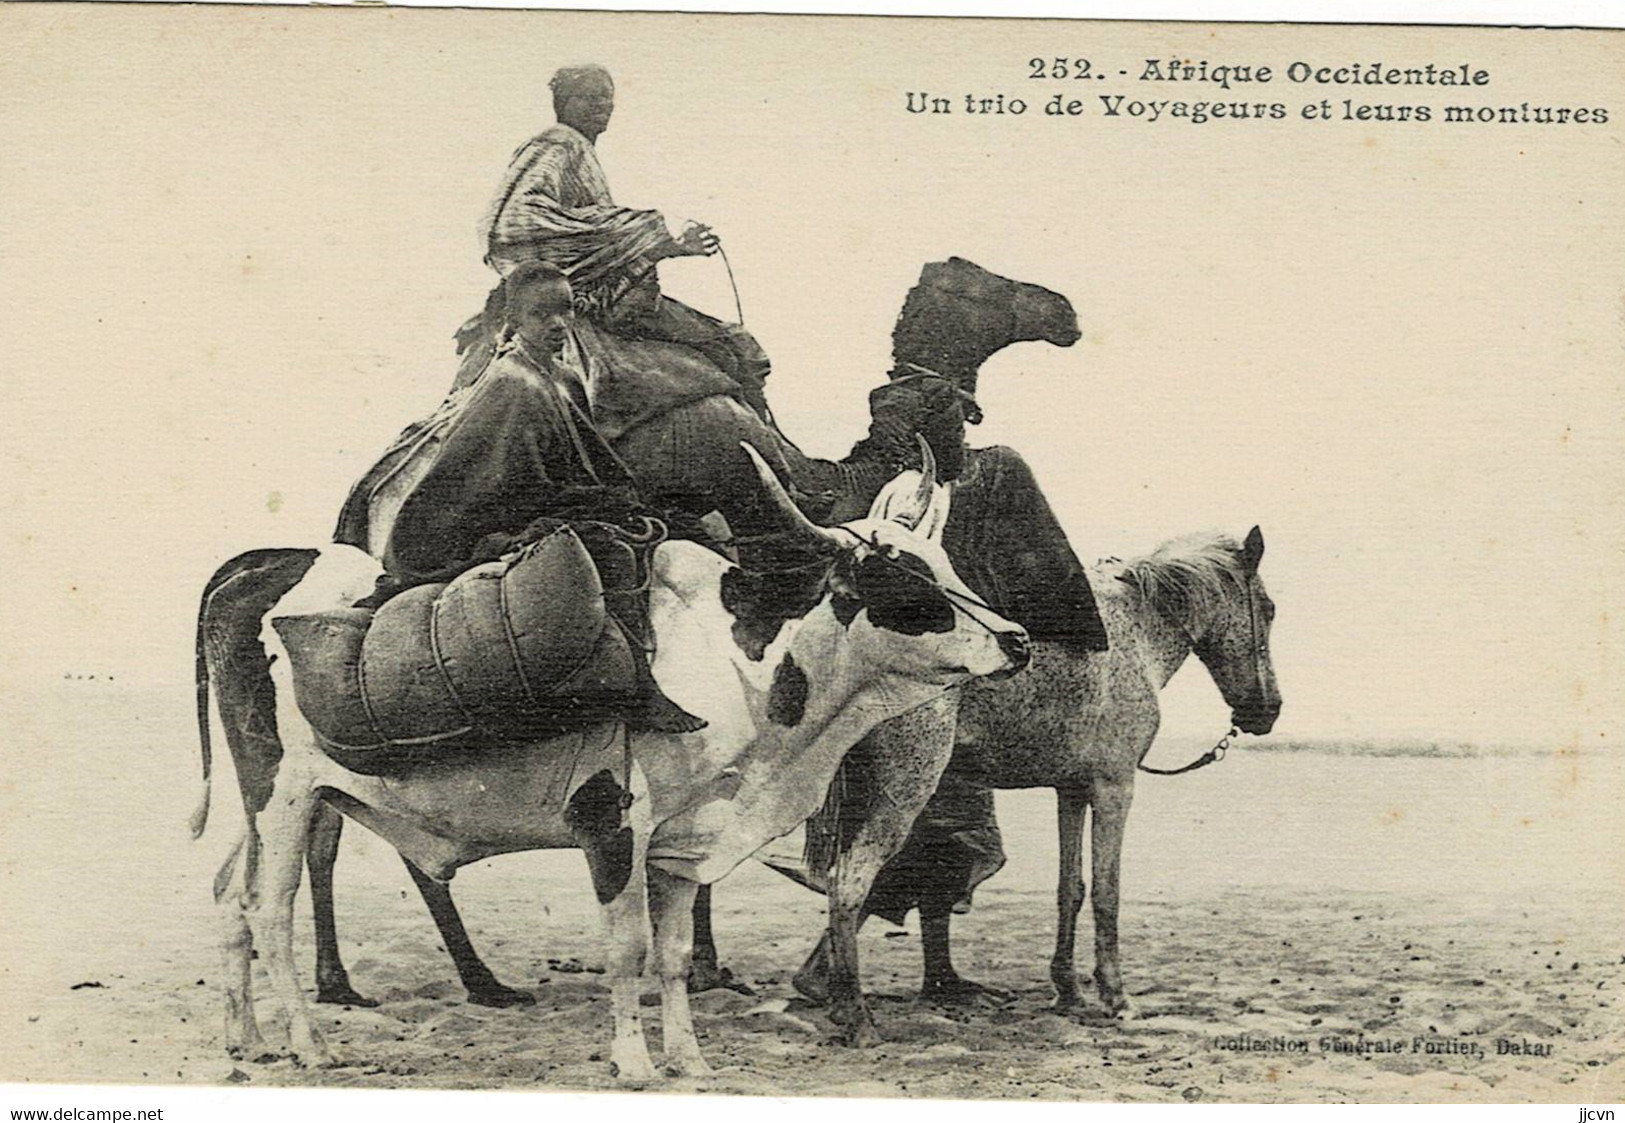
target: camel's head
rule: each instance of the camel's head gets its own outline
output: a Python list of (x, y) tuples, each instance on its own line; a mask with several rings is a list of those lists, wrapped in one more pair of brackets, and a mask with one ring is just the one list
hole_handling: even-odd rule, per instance
[(908, 296), (893, 333), (894, 378), (908, 374), (911, 365), (934, 370), (954, 379), (963, 391), (974, 395), (976, 370), (991, 355), (1016, 342), (1041, 341), (1064, 347), (1073, 345), (1081, 336), (1076, 313), (1067, 298), (1039, 285), (1017, 281), (991, 272), (963, 258), (927, 264)]

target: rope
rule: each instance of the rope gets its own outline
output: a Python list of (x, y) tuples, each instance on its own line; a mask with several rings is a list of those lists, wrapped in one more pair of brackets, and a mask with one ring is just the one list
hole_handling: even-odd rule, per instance
[(736, 323), (742, 327), (744, 322), (741, 299), (734, 273), (725, 250), (718, 238), (717, 245), (718, 253), (725, 267), (732, 290), (736, 305)]
[(630, 786), (632, 781), (633, 757), (630, 741), (630, 731), (625, 721), (621, 721), (619, 725), (622, 739), (624, 780), (622, 793), (619, 799), (619, 806), (623, 812), (630, 808), (634, 801)]
[(975, 595), (960, 593), (934, 580), (907, 568), (886, 553), (876, 540), (865, 537), (843, 525), (830, 529), (845, 532), (863, 544), (869, 545), (874, 552), (871, 556), (889, 567), (934, 589), (947, 599), (950, 605), (990, 634), (997, 634), (996, 629), (967, 609), (972, 607), (984, 610), (991, 615), (999, 615), (993, 607)]

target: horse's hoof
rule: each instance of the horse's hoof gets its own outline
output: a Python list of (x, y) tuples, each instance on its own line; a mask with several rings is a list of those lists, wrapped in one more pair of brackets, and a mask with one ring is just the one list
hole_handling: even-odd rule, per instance
[(380, 1005), (379, 1001), (359, 994), (346, 982), (341, 986), (324, 987), (319, 989), (316, 999), (316, 1003), (366, 1008), (375, 1008)]
[(1106, 1010), (1111, 1017), (1120, 1022), (1134, 1021), (1138, 1016), (1138, 1008), (1125, 996), (1119, 995), (1111, 1000), (1105, 1000)]
[(535, 1004), (537, 998), (531, 993), (497, 984), (493, 986), (471, 989), (467, 993), (468, 1002), (475, 1005), (496, 1008), (506, 1008), (518, 1006), (530, 1006)]

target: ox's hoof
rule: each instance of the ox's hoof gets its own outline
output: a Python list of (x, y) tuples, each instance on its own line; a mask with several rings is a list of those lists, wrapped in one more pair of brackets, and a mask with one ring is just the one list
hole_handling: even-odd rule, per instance
[(238, 1041), (228, 1042), (225, 1052), (232, 1060), (244, 1060), (253, 1063), (260, 1063), (260, 1059), (268, 1053), (268, 1047), (256, 1030)]
[(653, 1065), (652, 1061), (647, 1058), (624, 1062), (610, 1061), (610, 1074), (620, 1085), (631, 1088), (640, 1088), (649, 1086), (658, 1082), (660, 1078)]
[(467, 999), (471, 1004), (496, 1008), (506, 1008), (518, 1006), (530, 1006), (535, 1004), (537, 998), (531, 993), (511, 988), (499, 983), (477, 988), (470, 988), (467, 992)]
[(337, 1067), (335, 1058), (325, 1045), (316, 1041), (294, 1049), (290, 1052), (289, 1057), (298, 1067), (309, 1069), (321, 1069)]
[(665, 1062), (664, 1071), (667, 1076), (675, 1078), (683, 1077), (698, 1078), (713, 1076), (716, 1072), (698, 1052), (669, 1058)]
[(315, 1025), (302, 1025), (297, 1022), (290, 1028), (290, 1058), (299, 1066), (305, 1068), (320, 1068), (333, 1067), (334, 1061), (323, 1034)]
[(290, 1058), (299, 1068), (314, 1070), (322, 1070), (340, 1068), (341, 1064), (332, 1054), (324, 1049), (311, 1053), (300, 1052), (291, 1054)]

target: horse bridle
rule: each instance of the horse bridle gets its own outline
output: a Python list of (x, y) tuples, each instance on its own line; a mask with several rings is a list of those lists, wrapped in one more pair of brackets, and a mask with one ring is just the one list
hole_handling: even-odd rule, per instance
[[(1185, 766), (1174, 769), (1163, 769), (1137, 764), (1138, 770), (1151, 774), (1171, 776), (1193, 771), (1224, 759), (1234, 739), (1242, 735), (1239, 727), (1233, 723), (1227, 732), (1203, 755)], [(1261, 692), (1265, 678), (1264, 664), (1266, 649), (1264, 641), (1260, 638), (1256, 602), (1251, 586), (1253, 574), (1248, 572), (1240, 582), (1246, 598), (1256, 681)], [(1207, 663), (1202, 651), (1203, 641), (1195, 640), (1184, 627), (1165, 613), (1164, 617), (1184, 635), (1194, 652)]]

